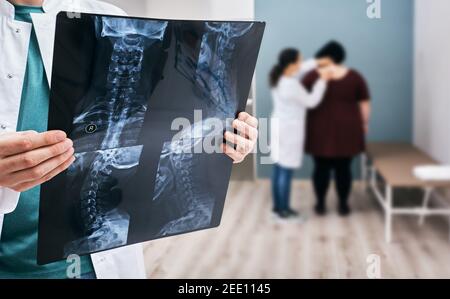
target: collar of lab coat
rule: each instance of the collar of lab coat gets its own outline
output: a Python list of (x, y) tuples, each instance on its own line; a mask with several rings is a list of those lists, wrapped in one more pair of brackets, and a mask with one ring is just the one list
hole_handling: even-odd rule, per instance
[(33, 22), (33, 24), (38, 42), (42, 59), (47, 77), (47, 80), (50, 86), (52, 71), (52, 66), (53, 60), (52, 58), (54, 41), (56, 22), (56, 16), (52, 13), (46, 13), (44, 14), (30, 14)]
[[(43, 9), (45, 13), (41, 14), (37, 13), (30, 13), (36, 34), (49, 86), (51, 85), (52, 65), (53, 61), (52, 60), (56, 23), (56, 16), (60, 11), (81, 12), (99, 13), (103, 12), (111, 14), (122, 15), (126, 15), (125, 12), (109, 4), (95, 1), (67, 0), (44, 0), (43, 5)], [(0, 16), (9, 19), (9, 21), (14, 22), (15, 10), (14, 6), (6, 0), (0, 0)]]
[[(42, 6), (45, 13), (54, 13), (60, 11), (63, 6), (72, 5), (74, 5), (75, 0), (44, 0), (43, 2), (43, 6)], [(1, 0), (0, 3), (0, 16), (6, 17), (12, 19), (14, 19), (15, 13), (15, 9), (13, 4), (6, 0)]]
[(0, 0), (0, 16), (5, 17), (7, 17), (13, 19), (15, 14), (15, 10), (13, 5), (6, 0), (2, 0), (1, 2)]
[[(30, 13), (32, 20), (39, 46), (49, 86), (50, 86), (52, 69), (52, 56), (56, 22), (56, 15), (59, 11), (66, 10), (75, 10), (76, 2), (75, 0), (44, 0), (42, 8), (43, 6), (44, 14)], [(9, 1), (1, 0), (0, 3), (0, 16), (6, 17), (12, 21), (14, 20), (15, 12), (15, 8)]]

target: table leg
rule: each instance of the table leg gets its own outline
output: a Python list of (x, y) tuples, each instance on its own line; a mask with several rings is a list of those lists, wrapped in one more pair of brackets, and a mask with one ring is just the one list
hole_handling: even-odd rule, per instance
[(385, 239), (388, 244), (392, 241), (392, 199), (393, 194), (392, 187), (388, 185), (386, 185), (386, 190), (385, 195), (386, 199), (385, 204)]
[(433, 189), (431, 188), (425, 188), (424, 196), (423, 201), (421, 214), (419, 218), (419, 225), (423, 225), (425, 220), (426, 210), (428, 206), (432, 193)]

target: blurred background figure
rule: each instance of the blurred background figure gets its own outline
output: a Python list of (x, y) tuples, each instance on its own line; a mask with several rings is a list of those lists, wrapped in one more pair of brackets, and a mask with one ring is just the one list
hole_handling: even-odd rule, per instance
[(302, 63), (302, 58), (299, 50), (290, 48), (282, 51), (279, 56), (277, 64), (273, 68), (270, 74), (270, 85), (272, 89), (272, 96), (274, 108), (272, 116), (272, 139), (271, 150), (272, 158), (275, 163), (273, 172), (272, 185), (273, 199), (274, 203), (273, 212), (282, 219), (285, 219), (298, 216), (298, 212), (293, 210), (290, 206), (290, 191), (293, 170), (301, 166), (303, 157), (305, 122), (306, 113), (307, 109), (316, 107), (322, 100), (330, 74), (325, 68), (317, 71), (318, 76), (316, 81), (311, 85), (310, 92), (305, 89), (301, 84), (299, 80), (307, 73), (315, 69), (319, 65), (316, 61), (312, 60)]
[[(365, 134), (367, 133), (370, 114), (369, 91), (363, 76), (355, 70), (347, 68), (344, 64), (346, 53), (344, 47), (336, 41), (331, 41), (316, 53), (316, 58), (328, 60), (332, 65), (332, 79), (329, 83), (329, 88), (325, 94), (323, 102), (315, 109), (308, 112), (306, 151), (314, 157), (313, 183), (317, 202), (315, 208), (316, 214), (323, 215), (327, 212), (325, 201), (332, 173), (334, 173), (339, 202), (338, 211), (340, 215), (345, 216), (351, 212), (348, 204), (348, 200), (352, 187), (352, 173), (351, 166), (353, 158), (365, 151)], [(304, 84), (308, 90), (312, 90), (320, 75), (316, 72), (311, 72), (304, 80)]]

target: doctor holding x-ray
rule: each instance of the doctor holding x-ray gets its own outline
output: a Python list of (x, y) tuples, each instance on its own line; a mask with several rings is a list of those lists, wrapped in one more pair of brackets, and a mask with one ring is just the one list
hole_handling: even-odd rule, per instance
[[(122, 10), (109, 4), (92, 0), (0, 0), (0, 29), (3, 35), (0, 45), (0, 63), (1, 67), (0, 78), (0, 272), (0, 278), (67, 278), (67, 268), (70, 264), (62, 261), (42, 266), (37, 266), (36, 259), (40, 185), (67, 169), (74, 161), (73, 142), (61, 131), (47, 131), (49, 99), (49, 85), (51, 75), (56, 14), (61, 11), (76, 11), (90, 13), (121, 15), (125, 14)], [(138, 244), (81, 257), (81, 278), (145, 278), (145, 273), (142, 247)], [(236, 146), (224, 145), (223, 151), (236, 163), (241, 162), (254, 148), (258, 133), (256, 119), (243, 111), (233, 123), (233, 127), (240, 133), (225, 132), (225, 140)]]

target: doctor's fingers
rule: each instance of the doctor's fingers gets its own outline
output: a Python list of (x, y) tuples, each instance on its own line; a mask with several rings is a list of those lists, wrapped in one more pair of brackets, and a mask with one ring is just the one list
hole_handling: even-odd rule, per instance
[(238, 119), (246, 123), (252, 127), (254, 127), (256, 130), (258, 127), (258, 122), (257, 118), (256, 118), (252, 116), (246, 112), (242, 112), (238, 114)]
[(3, 138), (7, 137), (5, 136), (10, 136), (16, 134), (24, 135), (29, 134), (37, 134), (37, 132), (33, 130), (29, 130), (27, 131), (23, 131), (13, 132), (9, 131), (0, 133), (0, 139)]
[[(237, 119), (233, 121), (232, 126), (235, 129), (239, 132), (241, 136), (246, 137), (252, 141), (256, 141), (258, 137), (258, 129), (254, 126), (248, 123), (238, 119)], [(251, 123), (254, 124), (254, 122)]]
[(28, 169), (36, 166), (47, 160), (60, 155), (68, 151), (73, 147), (73, 143), (70, 139), (66, 139), (65, 141), (49, 146), (39, 148), (28, 152), (6, 157), (7, 158), (0, 159), (0, 172), (7, 173), (11, 173), (22, 170)]
[(12, 173), (4, 177), (0, 181), (1, 186), (12, 187), (35, 181), (38, 181), (44, 179), (48, 179), (48, 175), (55, 170), (60, 169), (60, 166), (69, 160), (72, 160), (74, 151), (74, 149), (72, 148), (60, 155), (50, 159), (32, 168), (27, 169)]
[(223, 144), (222, 147), (223, 152), (231, 158), (235, 164), (243, 161), (245, 157), (245, 155), (237, 151), (233, 148), (227, 144)]
[(252, 151), (254, 147), (255, 143), (252, 141), (241, 136), (227, 131), (225, 134), (225, 140), (231, 143), (236, 145), (236, 150), (241, 153), (245, 155), (246, 155)]
[(28, 131), (26, 132), (17, 132), (9, 134), (2, 135), (0, 138), (0, 157), (4, 157), (26, 152), (30, 151), (34, 149), (46, 146), (55, 144), (65, 140), (67, 136), (63, 131), (50, 131), (42, 133), (38, 133), (34, 131)]
[(50, 180), (65, 170), (75, 161), (75, 157), (72, 156), (72, 157), (67, 160), (49, 173), (47, 174), (43, 177), (37, 180), (24, 183), (13, 186), (12, 189), (18, 192), (23, 192), (32, 188), (38, 185), (40, 185)]

